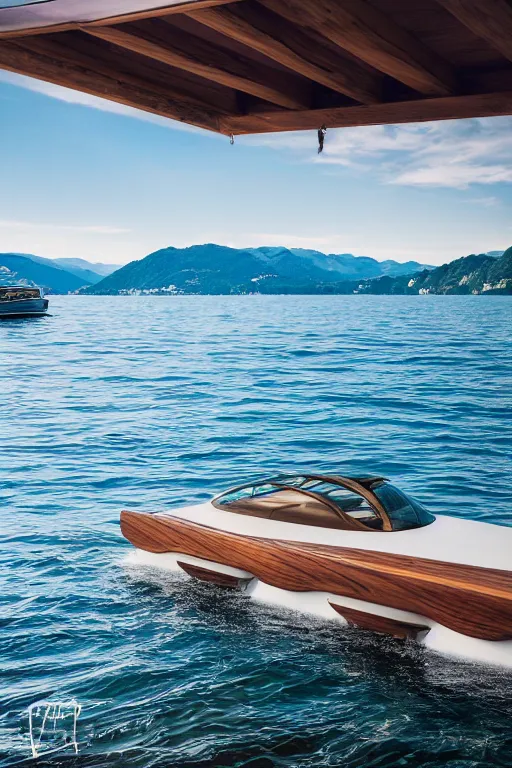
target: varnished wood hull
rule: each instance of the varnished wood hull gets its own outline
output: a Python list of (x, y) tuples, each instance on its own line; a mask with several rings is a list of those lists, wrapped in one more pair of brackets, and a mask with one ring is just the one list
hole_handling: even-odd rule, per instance
[(375, 614), (356, 610), (329, 600), (331, 607), (346, 620), (348, 624), (367, 630), (382, 634), (388, 634), (401, 639), (417, 639), (419, 635), (430, 630), (429, 626), (390, 618), (385, 616)]
[(221, 587), (229, 589), (237, 589), (243, 587), (249, 580), (232, 575), (221, 571), (203, 567), (177, 560), (177, 565), (190, 576), (199, 580)]
[(251, 537), (215, 529), (176, 517), (146, 514), (124, 511), (121, 516), (122, 534), (138, 548), (152, 552), (175, 552), (248, 571), (261, 581), (283, 590), (298, 592), (320, 591), (413, 613), (468, 637), (491, 641), (512, 640), (512, 572), (357, 549)]

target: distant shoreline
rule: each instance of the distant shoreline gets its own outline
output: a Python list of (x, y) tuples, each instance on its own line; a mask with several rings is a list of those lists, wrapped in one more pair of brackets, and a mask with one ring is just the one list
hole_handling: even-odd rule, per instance
[(46, 293), (46, 297), (87, 298), (153, 298), (170, 299), (214, 297), (237, 298), (279, 297), (283, 298), (302, 297), (316, 297), (333, 298), (342, 296), (346, 298), (379, 297), (409, 298), (430, 296), (443, 297), (456, 297), (463, 298), (489, 296), (500, 296), (506, 298), (512, 297), (512, 293), (485, 291), (476, 293), (418, 293), (396, 294), (372, 293), (279, 293), (226, 294), (215, 293), (191, 294), (118, 294), (86, 294), (82, 293), (64, 294)]

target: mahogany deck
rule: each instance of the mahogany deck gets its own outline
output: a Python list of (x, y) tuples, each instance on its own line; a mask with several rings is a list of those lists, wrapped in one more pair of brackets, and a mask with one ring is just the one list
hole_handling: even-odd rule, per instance
[(485, 640), (512, 640), (512, 572), (357, 549), (317, 545), (286, 541), (255, 538), (226, 532), (173, 517), (123, 511), (121, 515), (122, 534), (137, 547), (152, 552), (175, 552), (246, 570), (264, 582), (282, 589), (294, 591), (323, 591), (420, 614), (457, 632)]
[(73, 21), (22, 29), (12, 22), (13, 14), (38, 14), (37, 5), (28, 10), (0, 8), (0, 68), (62, 85), (221, 133), (235, 134), (405, 122), (512, 114), (512, 5), (506, 0), (272, 0), (169, 0), (168, 7), (112, 16), (108, 0), (101, 6), (104, 17), (90, 21)]

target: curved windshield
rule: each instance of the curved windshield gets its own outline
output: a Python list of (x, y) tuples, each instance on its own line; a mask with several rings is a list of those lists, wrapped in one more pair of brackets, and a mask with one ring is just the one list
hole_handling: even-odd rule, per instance
[(313, 475), (288, 475), (282, 474), (234, 488), (214, 498), (212, 504), (218, 508), (236, 513), (286, 522), (346, 530), (401, 531), (422, 527), (434, 522), (435, 518), (426, 508), (383, 478), (377, 477), (353, 478), (337, 476)]
[(295, 477), (281, 476), (274, 480), (308, 491), (311, 491), (325, 498), (335, 504), (342, 512), (354, 519), (359, 521), (369, 528), (382, 530), (382, 520), (373, 508), (364, 497), (350, 490), (331, 480), (316, 477), (293, 476)]
[(260, 482), (234, 489), (215, 498), (213, 502), (216, 507), (233, 512), (285, 522), (348, 530), (360, 529), (383, 530), (383, 520), (364, 497), (333, 482), (329, 478), (300, 476), (279, 475)]
[(371, 490), (379, 500), (385, 509), (391, 521), (393, 531), (406, 530), (425, 526), (435, 521), (435, 516), (418, 502), (391, 484), (386, 482), (376, 484), (372, 485)]

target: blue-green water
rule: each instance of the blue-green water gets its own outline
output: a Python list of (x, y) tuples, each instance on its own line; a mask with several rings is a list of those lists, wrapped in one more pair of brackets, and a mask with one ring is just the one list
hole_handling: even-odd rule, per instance
[(415, 494), (432, 510), (512, 525), (512, 301), (498, 297), (301, 297), (51, 298), (52, 317), (0, 323), (0, 490), (2, 542), (0, 554), (0, 766), (28, 762), (26, 706), (41, 698), (76, 699), (84, 706), (78, 727), (79, 755), (67, 751), (39, 759), (40, 766), (232, 766), (463, 767), (512, 766), (512, 674), (444, 660), (394, 641), (288, 614), (202, 584), (122, 566), (130, 547), (120, 536), (117, 518), (122, 507), (154, 511), (204, 499), (251, 474), (298, 468), (384, 474)]

